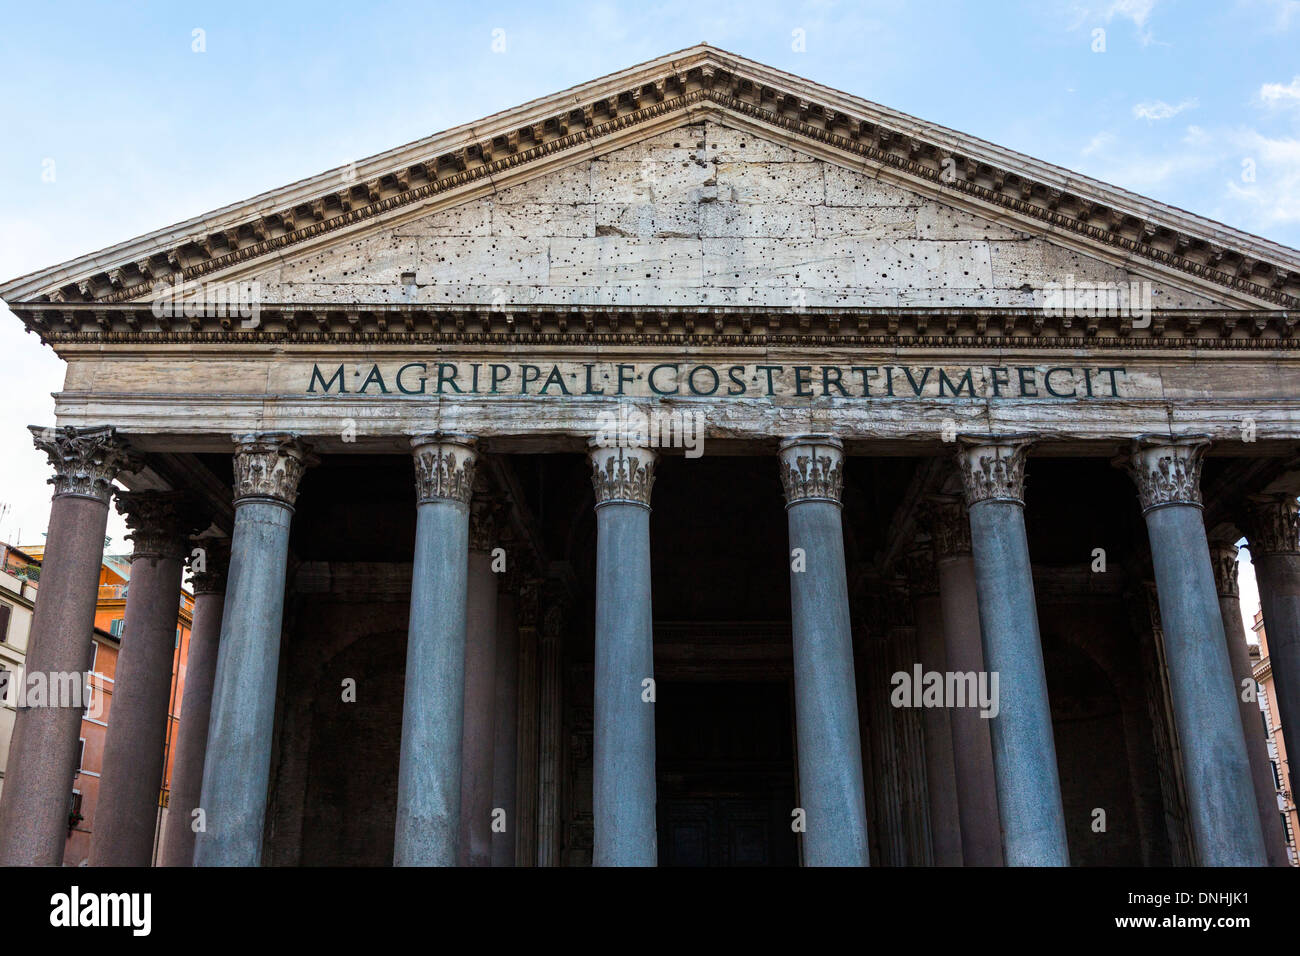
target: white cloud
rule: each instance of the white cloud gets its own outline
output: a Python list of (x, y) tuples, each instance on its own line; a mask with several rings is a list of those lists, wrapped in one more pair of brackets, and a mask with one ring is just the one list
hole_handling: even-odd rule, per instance
[(1300, 223), (1300, 138), (1283, 136), (1275, 138), (1267, 136), (1253, 129), (1245, 129), (1237, 134), (1235, 142), (1243, 159), (1252, 159), (1254, 166), (1254, 181), (1228, 180), (1227, 187), (1228, 195), (1240, 203), (1256, 221), (1266, 225)]
[(1157, 0), (1112, 0), (1106, 13), (1107, 21), (1116, 16), (1131, 20), (1138, 28), (1144, 27), (1157, 3)]
[(1091, 155), (1098, 154), (1110, 147), (1116, 140), (1115, 135), (1108, 131), (1101, 131), (1092, 137), (1087, 144), (1082, 148), (1081, 153), (1086, 156)]
[(1156, 42), (1147, 24), (1155, 8), (1161, 0), (1085, 0), (1070, 4), (1067, 8), (1070, 18), (1070, 29), (1094, 26), (1100, 21), (1108, 24), (1117, 19), (1132, 21), (1137, 30), (1138, 38), (1141, 45), (1146, 46)]
[(1161, 100), (1149, 100), (1134, 105), (1133, 110), (1134, 116), (1141, 119), (1154, 120), (1163, 120), (1171, 118), (1188, 109), (1194, 109), (1200, 104), (1196, 98), (1189, 98), (1175, 105), (1170, 104)]
[(1264, 105), (1270, 108), (1287, 108), (1300, 106), (1300, 75), (1295, 75), (1290, 84), (1284, 85), (1280, 83), (1266, 83), (1262, 85), (1258, 93), (1258, 99)]

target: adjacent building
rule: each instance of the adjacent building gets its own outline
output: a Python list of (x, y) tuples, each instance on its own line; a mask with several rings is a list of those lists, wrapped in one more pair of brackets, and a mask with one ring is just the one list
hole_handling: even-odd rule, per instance
[(17, 689), (21, 683), (39, 577), (39, 562), (20, 549), (0, 542), (0, 704), (0, 796), (3, 792), (5, 767), (18, 704)]
[[(62, 862), (66, 865), (83, 865), (88, 862), (91, 837), (95, 825), (107, 730), (112, 712), (118, 657), (124, 636), (126, 600), (130, 585), (131, 555), (103, 554), (92, 632), (88, 704), (82, 715), (74, 774), (69, 797), (66, 845)], [(193, 598), (186, 590), (179, 597), (167, 727), (164, 743), (167, 755), (165, 772), (158, 795), (160, 811), (159, 832), (166, 813), (174, 745), (179, 715), (191, 621)], [(14, 649), (25, 649), (39, 569), (46, 550), (43, 544), (16, 549), (6, 548), (6, 567), (14, 570), (0, 575), (0, 583), (21, 574), (21, 583), (28, 589), (24, 618), (11, 631)], [(7, 756), (9, 747), (7, 728), (12, 724), (13, 705), (5, 706), (5, 727), (0, 729), (0, 745)], [(0, 619), (10, 596), (0, 591)], [(7, 655), (10, 641), (0, 643), (0, 657)]]
[(1286, 742), (1282, 733), (1274, 682), (1274, 677), (1262, 612), (1256, 611), (1253, 628), (1258, 640), (1250, 649), (1253, 660), (1253, 672), (1260, 691), (1258, 700), (1261, 720), (1267, 735), (1270, 766), (1277, 792), (1278, 812), (1282, 819), (1286, 837), (1288, 854), (1291, 865), (1300, 865), (1300, 818)]

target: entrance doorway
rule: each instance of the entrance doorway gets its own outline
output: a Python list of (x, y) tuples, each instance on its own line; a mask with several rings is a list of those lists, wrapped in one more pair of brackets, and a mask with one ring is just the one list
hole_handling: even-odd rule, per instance
[(796, 866), (797, 848), (791, 822), (795, 798), (790, 682), (666, 682), (657, 685), (656, 727), (659, 863), (664, 866)]

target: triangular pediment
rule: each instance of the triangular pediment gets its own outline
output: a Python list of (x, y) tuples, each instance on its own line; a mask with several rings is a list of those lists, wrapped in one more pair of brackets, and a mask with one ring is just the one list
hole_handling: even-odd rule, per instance
[(1121, 287), (1142, 279), (1151, 280), (1154, 309), (1223, 308), (1225, 301), (1059, 244), (1010, 220), (999, 221), (856, 169), (819, 158), (791, 143), (726, 124), (726, 116), (713, 115), (474, 199), (371, 231), (248, 275), (266, 301), (304, 305), (344, 302), (419, 305), (488, 303), (497, 306), (734, 306), (771, 308), (950, 307), (1034, 307), (1050, 282), (1105, 283)]
[(1288, 309), (1300, 306), (1299, 252), (706, 46), (659, 59), (8, 283), (0, 293), (27, 320), (19, 305), (89, 307), (142, 303), (175, 285), (257, 279), (268, 302), (381, 303), (395, 301), (537, 305), (753, 305), (771, 307), (1028, 306), (1045, 281), (1152, 281), (1158, 308)]

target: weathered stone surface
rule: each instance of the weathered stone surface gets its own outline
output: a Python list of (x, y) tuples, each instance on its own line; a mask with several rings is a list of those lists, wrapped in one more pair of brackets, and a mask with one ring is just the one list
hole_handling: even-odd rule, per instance
[[(783, 144), (711, 121), (668, 130), (637, 143), (389, 228), (296, 258), (259, 276), (264, 301), (298, 302), (667, 305), (718, 304), (789, 307), (792, 296), (807, 306), (1041, 305), (1045, 283), (1102, 281), (1125, 285), (1137, 276), (1128, 270), (902, 188), (860, 170), (838, 166)], [(1212, 307), (1213, 301), (1158, 282), (1152, 285), (1152, 304), (1165, 307)]]

